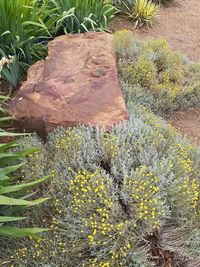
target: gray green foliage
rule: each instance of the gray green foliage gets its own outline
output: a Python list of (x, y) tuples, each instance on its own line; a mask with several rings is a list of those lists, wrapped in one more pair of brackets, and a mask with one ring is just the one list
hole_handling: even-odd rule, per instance
[(200, 102), (200, 72), (199, 63), (194, 63), (187, 60), (182, 56), (172, 51), (171, 50), (166, 40), (162, 38), (158, 39), (151, 39), (139, 40), (135, 38), (132, 32), (126, 30), (115, 33), (114, 44), (119, 57), (118, 65), (120, 78), (121, 78), (121, 87), (124, 93), (126, 101), (135, 103), (138, 101), (155, 112), (162, 115), (173, 111), (193, 107), (198, 107)]
[[(69, 266), (73, 265), (98, 266), (151, 266), (151, 236), (159, 232), (162, 245), (178, 256), (182, 250), (182, 259), (186, 262), (193, 263), (193, 256), (199, 264), (200, 251), (196, 247), (196, 240), (189, 235), (181, 236), (177, 239), (178, 247), (165, 235), (164, 228), (170, 236), (172, 230), (192, 225), (195, 232), (199, 233), (200, 229), (197, 223), (199, 216), (199, 183), (200, 179), (199, 164), (199, 150), (193, 147), (161, 119), (152, 114), (143, 106), (129, 104), (129, 120), (114, 127), (112, 133), (107, 133), (100, 129), (81, 126), (66, 130), (62, 128), (56, 129), (49, 137), (48, 141), (45, 145), (35, 136), (23, 138), (20, 142), (22, 149), (28, 146), (40, 146), (42, 151), (29, 158), (29, 164), (24, 166), (22, 173), (26, 173), (31, 165), (30, 180), (32, 171), (42, 175), (50, 171), (54, 177), (49, 186), (44, 189), (45, 195), (51, 197), (51, 201), (46, 205), (32, 210), (32, 221), (36, 221), (37, 226), (49, 227), (53, 230), (45, 234), (39, 242), (24, 239), (16, 244), (6, 244), (7, 257), (3, 258), (23, 266)], [(188, 243), (188, 250), (184, 245)], [(26, 252), (22, 248), (26, 246)]]

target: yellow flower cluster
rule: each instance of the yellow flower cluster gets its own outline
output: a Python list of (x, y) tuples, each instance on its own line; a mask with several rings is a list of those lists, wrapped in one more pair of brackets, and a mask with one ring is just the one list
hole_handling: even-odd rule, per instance
[(178, 157), (177, 155), (176, 159), (180, 161), (181, 158), (181, 162), (183, 167), (186, 173), (187, 172), (189, 175), (192, 171), (192, 163), (193, 163), (188, 154), (188, 150), (183, 146), (181, 144), (177, 144)]
[(168, 105), (173, 102), (178, 94), (182, 92), (183, 88), (181, 84), (179, 81), (183, 76), (183, 70), (180, 68), (176, 68), (178, 69), (173, 69), (164, 71), (160, 73), (160, 79), (161, 79), (160, 83), (155, 86), (155, 92), (161, 97), (159, 98), (164, 98)]
[(133, 70), (133, 80), (135, 84), (138, 84), (147, 89), (151, 89), (154, 88), (157, 83), (157, 76), (156, 78), (157, 72), (156, 67), (152, 61), (148, 60), (146, 56), (141, 56), (134, 65)]
[[(50, 232), (46, 232), (51, 234), (50, 238), (49, 236), (34, 238), (32, 236), (28, 236), (29, 242), (27, 242), (27, 246), (22, 248), (17, 249), (10, 258), (9, 260), (11, 264), (10, 267), (13, 266), (17, 266), (21, 267), (25, 266), (23, 265), (25, 260), (31, 262), (31, 264), (41, 262), (45, 262), (52, 258), (62, 255), (62, 256), (67, 255), (67, 251), (66, 249), (68, 245), (68, 244), (62, 241), (64, 239), (60, 239), (58, 235), (58, 221), (56, 217), (51, 217), (51, 221), (44, 219), (40, 222), (43, 223), (49, 230), (50, 228)], [(54, 203), (55, 207), (51, 206), (56, 210), (52, 210), (52, 213), (56, 211), (57, 215), (61, 213), (61, 209), (60, 200), (56, 199)], [(56, 251), (55, 248), (55, 243), (56, 245)]]
[(133, 204), (132, 205), (131, 209), (134, 216), (138, 225), (142, 222), (147, 224), (153, 227), (159, 227), (160, 223), (160, 219), (161, 215), (164, 215), (164, 210), (162, 210), (162, 204), (160, 198), (156, 196), (159, 191), (158, 182), (158, 177), (151, 172), (148, 171), (146, 166), (140, 166), (136, 171), (136, 173), (132, 177), (128, 177), (124, 179), (123, 186), (123, 190), (126, 191), (131, 198), (132, 199), (128, 201)]
[(60, 136), (56, 141), (55, 148), (60, 151), (68, 151), (68, 153), (72, 150), (73, 152), (76, 148), (78, 152), (81, 144), (81, 136), (76, 131), (76, 129), (72, 129), (70, 128), (66, 130), (65, 134), (62, 135), (64, 136)]
[[(23, 267), (24, 265), (24, 260), (28, 261), (32, 264), (40, 262), (44, 262), (49, 261), (50, 258), (53, 258), (66, 255), (67, 249), (66, 251), (67, 245), (67, 243), (61, 241), (58, 237), (56, 238), (56, 232), (54, 232), (54, 236), (55, 238), (48, 238), (32, 239), (30, 236), (30, 241), (28, 242), (32, 242), (27, 247), (18, 249), (10, 258), (11, 266), (16, 266)], [(56, 245), (56, 251), (55, 248), (55, 243)]]
[(188, 177), (187, 177), (181, 186), (181, 191), (182, 189), (183, 193), (187, 199), (191, 203), (191, 207), (194, 209), (196, 209), (198, 200), (199, 198), (199, 185), (195, 179), (190, 180)]
[(133, 46), (134, 42), (134, 36), (132, 31), (128, 30), (123, 30), (116, 32), (114, 35), (114, 45), (115, 49), (119, 54), (121, 53), (125, 54), (126, 52), (130, 51), (132, 46)]
[(151, 49), (156, 52), (157, 52), (164, 49), (165, 50), (169, 51), (169, 45), (167, 41), (164, 37), (161, 37), (157, 39), (151, 39), (146, 42), (144, 42), (143, 47), (143, 49)]
[(110, 250), (108, 254), (108, 256), (109, 260), (105, 261), (98, 261), (98, 259), (97, 258), (91, 259), (89, 261), (87, 265), (87, 263), (83, 263), (82, 266), (97, 267), (108, 267), (121, 266), (125, 267), (124, 266), (121, 260), (121, 259), (126, 258), (132, 246), (130, 243), (126, 243), (124, 246), (119, 248), (118, 251)]
[[(180, 144), (177, 144), (177, 150), (178, 154), (175, 158), (174, 156), (174, 161), (177, 167), (178, 167), (177, 174), (177, 175), (181, 177), (186, 177), (183, 179), (181, 181), (179, 177), (179, 190), (182, 195), (183, 193), (184, 199), (188, 200), (187, 201), (187, 205), (191, 207), (191, 211), (192, 209), (196, 215), (196, 212), (197, 204), (199, 197), (199, 184), (195, 178), (193, 178), (193, 175), (194, 171), (192, 165), (194, 164), (189, 156), (189, 149), (191, 148), (186, 149), (185, 147)], [(184, 176), (182, 175), (185, 174)]]
[[(97, 257), (86, 262), (82, 266), (117, 266), (115, 265), (122, 266), (122, 259), (127, 257), (128, 254), (132, 247), (132, 242), (130, 241), (134, 235), (134, 231), (143, 224), (147, 224), (149, 229), (153, 232), (155, 228), (160, 227), (160, 218), (164, 213), (161, 202), (157, 195), (159, 191), (158, 182), (158, 177), (147, 171), (147, 167), (143, 166), (137, 170), (135, 176), (124, 178), (121, 190), (129, 197), (126, 204), (131, 213), (125, 215), (119, 199), (118, 193), (116, 194), (112, 180), (104, 175), (98, 170), (97, 170), (92, 173), (85, 170), (79, 171), (77, 175), (70, 180), (70, 185), (69, 190), (72, 195), (72, 207), (74, 212), (82, 221), (82, 226), (80, 232), (83, 237), (87, 238), (89, 246), (95, 249), (102, 247), (107, 248), (104, 257), (106, 257), (107, 261), (102, 261), (103, 259)], [(113, 246), (117, 238), (118, 242), (117, 246)], [(129, 238), (129, 231), (133, 232)]]
[[(87, 172), (88, 171), (79, 172), (77, 176), (73, 179), (71, 179), (70, 184), (69, 190), (73, 195), (72, 207), (74, 208), (74, 213), (81, 213), (83, 210), (86, 216), (82, 218), (85, 228), (91, 228), (91, 232), (88, 236), (89, 243), (92, 245), (100, 241), (95, 241), (97, 235), (105, 236), (106, 235), (112, 237), (112, 233), (114, 226), (109, 219), (110, 208), (112, 207), (113, 203), (111, 199), (112, 191), (111, 182), (108, 177), (104, 177), (98, 170), (93, 173)], [(96, 239), (99, 240), (99, 238)]]
[[(130, 226), (131, 222), (129, 221), (122, 221), (121, 218), (114, 218), (115, 214), (113, 216), (112, 210), (118, 211), (120, 208), (119, 204), (116, 199), (111, 199), (111, 197), (114, 193), (112, 185), (112, 181), (108, 178), (104, 176), (97, 170), (93, 173), (85, 171), (79, 172), (75, 178), (70, 181), (70, 186), (69, 190), (73, 195), (72, 207), (73, 207), (75, 213), (82, 216), (83, 227), (81, 230), (81, 234), (89, 233), (86, 238), (88, 239), (89, 245), (93, 247), (106, 246), (110, 244), (112, 248), (113, 241), (117, 239), (122, 238), (122, 246), (118, 249), (108, 250), (107, 255), (107, 259), (110, 259), (110, 263), (102, 261), (96, 258), (89, 260), (90, 266), (112, 266), (108, 264), (110, 264), (116, 260), (125, 257), (128, 251), (131, 247), (131, 243), (127, 243), (126, 238), (122, 237), (126, 234), (125, 233)], [(83, 266), (87, 266), (84, 263)]]
[(108, 133), (104, 135), (103, 144), (104, 147), (106, 151), (106, 154), (109, 155), (110, 158), (113, 158), (117, 156), (118, 154), (118, 150), (120, 141), (118, 137), (113, 135), (114, 134), (108, 134)]

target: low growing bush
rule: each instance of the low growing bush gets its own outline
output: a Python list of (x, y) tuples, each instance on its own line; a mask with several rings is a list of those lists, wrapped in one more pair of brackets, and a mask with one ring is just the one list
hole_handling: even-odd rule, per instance
[[(134, 40), (133, 34), (125, 30), (115, 34), (114, 43), (117, 52), (119, 56), (118, 66), (122, 89), (128, 102), (135, 102), (137, 98), (143, 98), (143, 101), (154, 111), (160, 114), (164, 114), (176, 110), (192, 107), (199, 106), (200, 100), (200, 74), (199, 63), (194, 63), (187, 60), (179, 54), (172, 51), (164, 38), (156, 39)], [(148, 103), (149, 96), (151, 99), (151, 103)]]
[[(49, 135), (48, 141), (45, 145), (35, 136), (20, 139), (21, 149), (30, 146), (41, 146), (41, 152), (35, 156), (29, 157), (27, 165), (23, 166), (22, 174), (29, 172), (30, 165), (39, 172), (43, 170), (41, 175), (51, 171), (54, 178), (49, 186), (43, 189), (52, 200), (45, 205), (34, 209), (32, 218), (39, 225), (53, 230), (44, 234), (41, 240), (29, 240), (25, 239), (11, 244), (5, 242), (0, 251), (3, 262), (7, 261), (15, 266), (130, 266), (152, 266), (155, 259), (152, 254), (152, 243), (167, 250), (176, 258), (181, 256), (182, 260), (191, 264), (200, 263), (200, 250), (196, 248), (196, 243), (193, 232), (200, 233), (199, 217), (199, 184), (200, 180), (199, 163), (199, 151), (189, 144), (161, 119), (149, 112), (144, 107), (136, 105), (129, 105), (129, 120), (114, 127), (111, 133), (107, 133), (101, 129), (97, 129), (81, 126), (69, 129), (59, 128)], [(178, 229), (189, 229), (184, 235), (179, 235), (175, 244), (171, 241), (172, 233)]]

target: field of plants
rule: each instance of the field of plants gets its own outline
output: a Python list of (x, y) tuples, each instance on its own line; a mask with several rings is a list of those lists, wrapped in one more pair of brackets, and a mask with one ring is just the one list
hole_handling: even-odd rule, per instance
[[(139, 39), (134, 33), (134, 28), (149, 27), (154, 24), (161, 8), (173, 8), (173, 0), (43, 0), (0, 0), (0, 245), (0, 266), (5, 267), (120, 267), (200, 267), (200, 147), (176, 131), (166, 120), (167, 116), (175, 111), (179, 111), (200, 108), (200, 62), (192, 61), (172, 49), (165, 37)], [(117, 55), (117, 65), (120, 84), (130, 119), (114, 126), (110, 133), (100, 128), (87, 127), (83, 125), (65, 129), (58, 126), (44, 141), (35, 134), (15, 133), (8, 110), (9, 101), (18, 90), (30, 66), (47, 55), (47, 43), (57, 36), (65, 34), (83, 33), (89, 31), (106, 31), (113, 34), (113, 45)], [(113, 19), (130, 20), (132, 24), (132, 31), (126, 30), (111, 32), (110, 23)]]

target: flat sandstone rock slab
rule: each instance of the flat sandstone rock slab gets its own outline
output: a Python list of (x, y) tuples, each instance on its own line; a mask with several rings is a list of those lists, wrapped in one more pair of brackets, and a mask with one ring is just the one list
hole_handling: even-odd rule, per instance
[(110, 130), (114, 124), (127, 119), (127, 113), (118, 80), (116, 64), (116, 55), (113, 48), (112, 35), (105, 33), (86, 33), (84, 34), (66, 35), (60, 36), (51, 41), (48, 46), (48, 55), (46, 59), (38, 62), (29, 68), (27, 80), (22, 86), (15, 98), (11, 102), (10, 109), (15, 127), (29, 131), (36, 131), (39, 135), (44, 136), (59, 125), (66, 127), (82, 124), (87, 125), (104, 127), (105, 129)]

